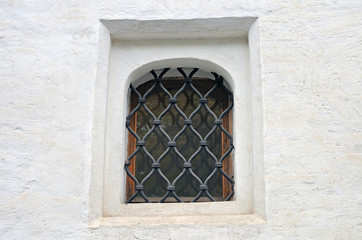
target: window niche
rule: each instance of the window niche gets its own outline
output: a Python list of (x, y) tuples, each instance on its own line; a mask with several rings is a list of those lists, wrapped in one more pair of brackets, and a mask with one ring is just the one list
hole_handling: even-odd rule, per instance
[[(146, 224), (151, 223), (155, 217), (159, 219), (161, 224), (169, 224), (170, 216), (177, 223), (193, 223), (200, 220), (204, 216), (229, 216), (224, 223), (261, 221), (265, 211), (264, 202), (263, 136), (260, 67), (257, 24), (254, 17), (236, 18), (172, 20), (167, 21), (159, 20), (146, 21), (130, 20), (102, 20), (100, 32), (100, 46), (95, 98), (95, 117), (94, 122), (92, 172), (90, 188), (90, 216), (94, 221), (92, 226), (113, 224), (118, 225)], [(128, 131), (125, 126), (131, 97), (129, 87), (131, 83), (138, 88), (148, 80), (144, 78), (152, 69), (175, 68), (179, 67), (187, 68), (197, 68), (207, 73), (215, 72), (227, 80), (228, 87), (233, 93), (234, 104), (230, 126), (232, 126), (234, 151), (229, 155), (233, 160), (234, 192), (231, 201), (188, 203), (173, 203), (151, 204), (145, 203), (127, 204), (127, 175), (124, 170), (125, 160), (129, 151)], [(212, 224), (212, 218), (205, 218), (203, 222)], [(174, 29), (184, 29), (183, 33)], [(183, 216), (193, 216), (189, 220)]]

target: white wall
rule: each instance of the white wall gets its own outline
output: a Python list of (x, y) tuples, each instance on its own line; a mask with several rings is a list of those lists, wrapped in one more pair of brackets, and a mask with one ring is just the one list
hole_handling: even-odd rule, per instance
[[(362, 37), (362, 4), (361, 0), (313, 1), (262, 0), (258, 1), (207, 0), (183, 1), (113, 1), (15, 1), (5, 0), (0, 3), (0, 181), (0, 239), (251, 239), (362, 239), (362, 125), (361, 121)], [(219, 225), (177, 225), (89, 228), (89, 196), (92, 155), (92, 132), (95, 108), (94, 97), (98, 89), (95, 83), (100, 53), (105, 47), (99, 45), (100, 27), (98, 19), (175, 19), (231, 17), (253, 15), (258, 17), (264, 105), (264, 138), (266, 222), (257, 224)]]

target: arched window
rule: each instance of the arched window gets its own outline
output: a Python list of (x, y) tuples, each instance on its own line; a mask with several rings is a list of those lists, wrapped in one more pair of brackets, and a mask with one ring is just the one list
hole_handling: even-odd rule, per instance
[(126, 120), (126, 126), (128, 130), (128, 157), (125, 163), (125, 170), (127, 174), (126, 189), (126, 195), (127, 203), (140, 202), (185, 202), (208, 201), (224, 201), (231, 200), (234, 193), (233, 169), (231, 154), (233, 149), (232, 134), (232, 118), (233, 96), (231, 91), (225, 86), (223, 77), (213, 72), (213, 78), (195, 77), (198, 69), (177, 68), (177, 74), (165, 77), (165, 74), (171, 69), (151, 70), (153, 78), (135, 88), (131, 83), (130, 112)]

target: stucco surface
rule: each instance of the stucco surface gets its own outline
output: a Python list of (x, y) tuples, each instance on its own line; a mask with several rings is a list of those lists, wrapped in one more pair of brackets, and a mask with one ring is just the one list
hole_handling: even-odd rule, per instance
[[(278, 0), (242, 1), (201, 0), (189, 1), (110, 1), (12, 1), (2, 0), (0, 4), (0, 228), (0, 239), (362, 239), (362, 51), (362, 4), (361, 0), (287, 1)], [(94, 101), (99, 45), (99, 19), (175, 19), (233, 17), (253, 14), (258, 17), (261, 56), (264, 110), (265, 187), (266, 223), (230, 225), (176, 225), (121, 227), (110, 226), (97, 228), (89, 228), (89, 198)]]

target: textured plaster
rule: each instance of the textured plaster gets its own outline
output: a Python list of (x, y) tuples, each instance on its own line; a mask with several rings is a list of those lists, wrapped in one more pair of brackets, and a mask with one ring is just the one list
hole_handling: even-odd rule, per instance
[[(2, 0), (0, 11), (0, 202), (0, 239), (362, 239), (362, 143), (361, 103), (362, 55), (362, 2), (358, 0), (313, 1), (261, 0), (232, 1), (208, 0), (182, 1), (124, 1), (39, 1), (18, 1)], [(108, 56), (101, 51), (108, 46), (101, 46), (102, 28), (98, 19), (136, 19), (145, 20), (258, 16), (262, 85), (259, 89), (264, 99), (263, 118), (266, 221), (250, 224), (241, 224), (151, 225), (90, 227), (89, 203), (94, 124), (100, 124), (94, 113), (99, 103), (94, 101), (95, 96), (101, 95), (96, 77), (107, 72), (107, 66), (98, 66), (99, 58)]]

